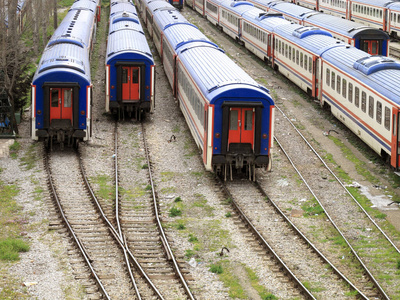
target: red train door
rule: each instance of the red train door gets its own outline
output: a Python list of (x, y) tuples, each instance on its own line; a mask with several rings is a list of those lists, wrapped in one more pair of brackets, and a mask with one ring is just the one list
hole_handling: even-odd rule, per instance
[(398, 110), (395, 108), (393, 108), (392, 115), (392, 129), (391, 150), (391, 166), (395, 168), (395, 170), (399, 170), (400, 164), (400, 160), (399, 145), (400, 141), (399, 130), (399, 124), (400, 126), (399, 119), (400, 115)]
[(122, 67), (122, 99), (123, 101), (128, 100), (139, 100), (140, 98), (140, 68), (138, 67)]
[(366, 40), (364, 41), (364, 45), (363, 47), (365, 52), (366, 52), (372, 55), (378, 55), (379, 53), (379, 41), (377, 40)]
[(71, 120), (72, 125), (72, 116), (73, 90), (72, 88), (50, 88), (50, 121), (54, 119), (67, 119)]
[(255, 114), (253, 108), (231, 108), (230, 111), (229, 123), (228, 144), (228, 148), (231, 143), (246, 143), (251, 144), (251, 148), (254, 149), (254, 118)]

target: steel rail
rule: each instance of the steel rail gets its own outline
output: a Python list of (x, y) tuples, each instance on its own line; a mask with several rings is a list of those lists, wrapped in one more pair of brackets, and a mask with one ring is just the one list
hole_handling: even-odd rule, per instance
[[(343, 233), (336, 224), (332, 218), (326, 210), (324, 206), (319, 199), (300, 172), (293, 161), (288, 154), (279, 141), (276, 137), (273, 137), (285, 155), (288, 159), (292, 166), (303, 181), (309, 190), (321, 207), (333, 226), (344, 240), (351, 251), (356, 258), (364, 269), (364, 270), (381, 295), (386, 299), (390, 299), (381, 286), (372, 274), (361, 258), (357, 253)], [(327, 170), (333, 175), (343, 188), (352, 196), (333, 172), (327, 165), (311, 145), (299, 131), (284, 113), (278, 108), (278, 109), (287, 120), (293, 127), (306, 143), (314, 153), (320, 160), (324, 165)], [(351, 198), (361, 207), (354, 197)], [(368, 214), (363, 210), (368, 216)]]
[[(91, 187), (86, 175), (82, 161), (80, 157), (80, 165), (83, 178), (84, 178), (85, 184), (91, 197), (95, 204), (103, 220), (107, 223), (108, 227), (114, 238), (118, 243), (123, 250), (128, 254), (131, 261), (139, 272), (140, 272), (142, 276), (147, 282), (152, 289), (160, 299), (164, 299), (156, 287), (152, 282), (135, 257), (124, 242), (123, 237), (119, 235), (118, 231), (114, 227), (105, 214), (97, 198), (94, 193), (93, 189)], [(133, 283), (134, 287), (135, 285), (134, 281)]]
[(74, 240), (80, 251), (95, 280), (102, 291), (103, 295), (106, 299), (111, 299), (106, 290), (95, 270), (92, 264), (91, 265), (91, 260), (87, 253), (85, 248), (75, 233), (67, 218), (65, 214), (62, 206), (57, 194), (55, 187), (53, 183), (51, 169), (49, 163), (49, 153), (46, 153), (44, 159), (44, 163), (47, 173), (48, 177), (48, 181), (50, 186), (53, 198), (55, 201), (62, 218)]
[(219, 176), (215, 176), (216, 179), (222, 187), (228, 196), (231, 200), (231, 202), (236, 210), (244, 221), (249, 227), (251, 230), (267, 249), (271, 253), (272, 253), (274, 257), (284, 269), (285, 273), (290, 275), (290, 276), (297, 284), (301, 289), (304, 294), (310, 299), (316, 299), (312, 294), (301, 282), (280, 257), (273, 249), (271, 245), (266, 241), (262, 235), (256, 228), (240, 207), (236, 201), (235, 201), (233, 196), (228, 189)]
[(159, 229), (161, 235), (161, 239), (167, 254), (172, 262), (176, 273), (178, 276), (186, 292), (190, 299), (194, 300), (195, 299), (186, 282), (184, 278), (172, 251), (170, 247), (163, 228), (161, 222), (159, 215), (157, 198), (155, 190), (153, 178), (152, 174), (150, 161), (150, 157), (146, 141), (144, 124), (142, 122), (142, 136), (144, 144), (145, 153), (148, 166), (149, 175), (149, 179), (151, 186), (152, 190), (152, 194), (156, 219), (157, 225)]

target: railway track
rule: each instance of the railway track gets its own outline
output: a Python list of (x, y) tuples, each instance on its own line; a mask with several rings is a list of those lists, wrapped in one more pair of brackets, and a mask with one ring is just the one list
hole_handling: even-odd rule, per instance
[[(117, 188), (119, 180), (124, 190), (135, 190), (135, 188), (129, 189), (130, 181), (123, 178), (135, 177), (139, 183), (145, 186), (144, 191), (138, 192), (133, 195), (129, 193), (124, 193), (124, 195), (116, 195), (116, 199), (121, 198), (116, 206), (117, 220), (120, 219), (120, 230), (126, 238), (128, 246), (150, 279), (156, 285), (164, 299), (195, 299), (189, 288), (187, 281), (192, 278), (185, 271), (186, 262), (182, 260), (178, 261), (175, 257), (162, 226), (159, 215), (158, 198), (153, 179), (149, 150), (146, 143), (145, 128), (144, 126), (123, 123), (118, 125), (125, 134), (120, 135), (127, 136), (125, 131), (130, 130), (133, 125), (137, 130), (136, 142), (141, 146), (137, 147), (127, 147), (122, 137), (118, 142), (118, 130), (116, 126), (115, 143), (115, 166), (116, 174), (115, 179)], [(128, 162), (129, 160), (143, 163), (137, 168), (133, 168), (123, 163), (124, 167), (118, 168), (117, 165), (118, 161)], [(118, 144), (124, 150), (118, 151)]]
[(103, 297), (107, 299), (121, 299), (128, 298), (137, 299), (135, 294), (132, 291), (132, 283), (127, 273), (126, 268), (120, 261), (124, 261), (123, 253), (110, 233), (110, 229), (104, 220), (100, 218), (97, 209), (85, 187), (83, 176), (81, 172), (79, 156), (75, 153), (67, 150), (62, 152), (56, 152), (48, 153), (45, 158), (45, 162), (51, 194), (63, 221), (86, 263), (86, 267), (80, 270), (74, 277), (85, 278), (92, 276), (96, 282), (96, 286), (86, 286), (87, 292), (94, 298)]
[[(357, 201), (345, 186), (322, 159), (289, 118), (278, 108), (281, 116), (277, 117), (275, 138), (280, 147), (295, 168), (298, 175), (310, 191), (315, 200), (315, 204), (320, 206), (328, 218), (351, 250), (353, 256), (363, 268), (364, 275), (373, 286), (377, 294), (381, 299), (388, 299), (394, 296), (397, 292), (385, 278), (388, 274), (394, 278), (398, 278), (397, 269), (392, 261), (400, 260), (400, 252), (396, 245)], [(392, 258), (382, 257), (376, 254), (384, 250)], [(346, 213), (338, 209), (340, 207), (347, 207)]]

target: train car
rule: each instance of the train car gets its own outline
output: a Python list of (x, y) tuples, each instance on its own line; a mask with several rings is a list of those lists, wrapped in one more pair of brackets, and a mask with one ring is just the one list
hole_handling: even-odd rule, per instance
[(256, 8), (248, 11), (243, 14), (241, 40), (247, 49), (266, 62), (270, 62), (274, 67), (273, 42), (274, 29), (278, 26), (291, 23), (285, 19), (279, 14), (273, 14), (267, 13), (263, 10)]
[(219, 22), (219, 17), (220, 13), (219, 12), (221, 3), (226, 0), (207, 0), (205, 6), (205, 10), (204, 14), (201, 14), (213, 24), (217, 26), (218, 26)]
[(158, 11), (164, 11), (166, 10), (171, 12), (178, 9), (174, 7), (169, 3), (163, 0), (159, 1), (157, 0), (155, 1), (150, 1), (144, 5), (143, 9), (145, 10), (145, 20), (148, 31), (151, 37), (153, 36), (153, 14)]
[(96, 22), (100, 22), (101, 20), (101, 6), (99, 1), (93, 0), (76, 0), (72, 5), (70, 9), (71, 10), (88, 10), (94, 13), (95, 14)]
[(153, 27), (153, 41), (159, 54), (160, 54), (161, 62), (163, 62), (163, 50), (162, 43), (164, 39), (164, 32), (167, 27), (173, 24), (184, 24), (193, 25), (176, 10), (160, 10), (153, 12), (160, 15), (154, 20)]
[[(209, 40), (192, 24), (172, 23), (168, 26), (164, 26), (162, 48), (164, 68), (172, 88), (195, 141), (201, 150), (204, 164), (207, 170), (223, 174), (225, 178), (235, 170), (246, 170), (251, 178), (255, 179), (255, 167), (271, 168), (271, 150), (273, 142), (274, 103), (267, 90), (258, 84), (217, 47), (218, 46)], [(155, 24), (159, 23), (155, 20), (161, 17), (164, 12), (154, 13)]]
[(323, 12), (337, 16), (341, 18), (345, 18), (349, 19), (349, 16), (347, 15), (348, 11), (348, 6), (350, 2), (347, 0), (337, 0), (333, 1), (329, 0), (319, 0), (318, 9), (319, 11)]
[(119, 119), (124, 118), (126, 113), (140, 121), (144, 113), (153, 112), (155, 91), (154, 85), (155, 77), (155, 63), (134, 6), (132, 3), (115, 1), (111, 3), (110, 11), (109, 32), (107, 45), (106, 60), (106, 99), (105, 110), (118, 116)]
[(390, 13), (390, 19), (387, 26), (387, 32), (392, 36), (396, 38), (398, 38), (400, 34), (400, 4), (399, 2), (395, 2), (388, 5), (389, 15)]
[(66, 142), (70, 146), (76, 144), (80, 141), (88, 141), (91, 137), (91, 128), (92, 84), (90, 74), (89, 56), (95, 29), (96, 13), (89, 10), (76, 8), (69, 11), (49, 41), (44, 51), (32, 81), (32, 93), (31, 137), (35, 140), (43, 140), (51, 149), (54, 142), (60, 143), (61, 150)]
[(387, 32), (387, 21), (388, 10), (387, 5), (393, 1), (386, 0), (351, 0), (351, 10), (350, 7), (347, 11), (347, 18), (360, 23), (382, 30)]
[(251, 10), (255, 7), (252, 3), (245, 1), (235, 1), (228, 0), (221, 2), (220, 6), (219, 17), (219, 25), (225, 33), (234, 38), (238, 40), (240, 39), (242, 26), (241, 25), (242, 19), (242, 15), (247, 11)]
[[(400, 88), (398, 84), (400, 77), (400, 63), (384, 56), (378, 55), (371, 55), (331, 37), (329, 33), (320, 29), (311, 27), (285, 23), (279, 18), (261, 14), (259, 9), (243, 13), (243, 33), (250, 32), (255, 36), (260, 37), (265, 33), (267, 42), (260, 57), (267, 55), (273, 66), (303, 90), (320, 101), (321, 105), (329, 108), (334, 116), (352, 131), (373, 150), (389, 163), (396, 171), (400, 169), (399, 141), (400, 127)], [(255, 44), (245, 40), (245, 46), (251, 51)], [(259, 42), (258, 46), (265, 45)]]
[(400, 63), (386, 57), (368, 55), (352, 47), (333, 48), (322, 54), (323, 65), (321, 70), (323, 77), (321, 104), (328, 103), (334, 116), (349, 128), (362, 140), (377, 153), (387, 160), (395, 170), (399, 170), (400, 166), (399, 146), (400, 110), (400, 89), (398, 83), (400, 79)]
[(388, 56), (390, 36), (381, 30), (335, 16), (327, 14), (319, 13), (311, 9), (282, 1), (276, 1), (272, 2), (268, 0), (250, 0), (255, 6), (264, 9), (269, 12), (281, 13), (287, 20), (306, 26), (316, 26), (331, 33), (333, 37), (334, 37), (368, 53), (374, 55), (381, 55)]

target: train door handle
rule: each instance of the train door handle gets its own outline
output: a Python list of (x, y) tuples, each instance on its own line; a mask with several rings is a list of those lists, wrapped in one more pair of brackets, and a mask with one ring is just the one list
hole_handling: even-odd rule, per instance
[(240, 129), (241, 127), (241, 120), (238, 120), (239, 126)]

